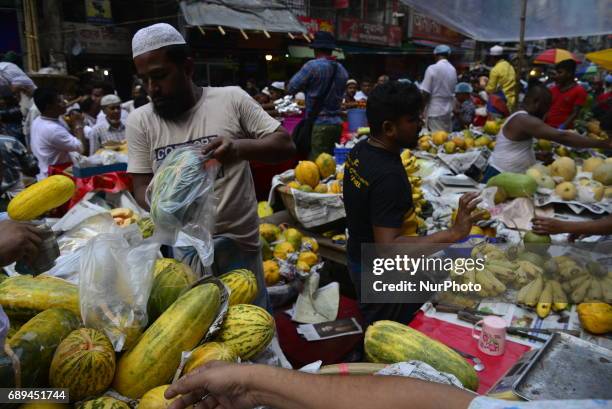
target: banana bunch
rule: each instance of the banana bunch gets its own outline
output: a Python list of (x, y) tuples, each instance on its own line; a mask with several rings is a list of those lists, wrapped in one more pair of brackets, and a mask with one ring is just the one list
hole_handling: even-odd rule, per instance
[(545, 318), (550, 314), (551, 310), (557, 311), (561, 311), (567, 308), (568, 304), (567, 297), (561, 285), (558, 281), (551, 279), (546, 279), (543, 274), (539, 276), (520, 289), (517, 295), (517, 303), (525, 305), (529, 307), (535, 307), (537, 315), (541, 318)]
[(556, 256), (551, 259), (557, 264), (557, 270), (556, 275), (563, 281), (572, 279), (574, 277), (584, 274), (584, 270), (578, 265), (576, 261), (571, 258), (567, 256)]
[(522, 288), (536, 278), (542, 274), (542, 269), (527, 261), (520, 260), (513, 262), (500, 258), (489, 258), (486, 262), (485, 267), (499, 279), (506, 284), (511, 285), (516, 288)]
[(486, 242), (484, 242), (475, 246), (474, 246), (471, 252), (471, 258), (484, 258), (488, 260), (493, 259), (508, 260), (505, 254), (502, 250), (495, 246)]
[(400, 156), (401, 156), (402, 164), (407, 174), (407, 175), (411, 175), (417, 172), (420, 168), (417, 163), (417, 159), (408, 148), (402, 152)]
[(423, 194), (422, 187), (422, 181), (421, 177), (415, 176), (408, 176), (408, 178), (412, 188), (412, 196), (413, 204), (415, 208), (415, 212), (420, 215), (422, 213), (422, 209), (427, 202)]
[(562, 286), (568, 293), (572, 302), (576, 304), (588, 301), (604, 301), (608, 303), (612, 303), (612, 272), (604, 276), (597, 276), (583, 270), (581, 274), (563, 283)]
[(470, 283), (475, 284), (480, 284), (481, 288), (478, 294), (482, 297), (493, 297), (502, 294), (506, 291), (506, 285), (498, 279), (493, 273), (486, 268), (483, 269), (477, 269), (467, 270), (463, 275), (456, 274), (453, 270), (451, 273), (451, 278), (456, 282), (462, 284), (466, 284)]

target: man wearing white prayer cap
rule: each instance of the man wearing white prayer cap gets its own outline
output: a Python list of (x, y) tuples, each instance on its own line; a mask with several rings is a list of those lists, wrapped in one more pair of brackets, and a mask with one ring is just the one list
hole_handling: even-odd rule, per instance
[[(174, 148), (188, 144), (201, 145), (204, 153), (211, 153), (223, 165), (214, 186), (218, 202), (214, 235), (215, 254), (214, 273), (224, 273), (235, 268), (247, 268), (257, 275), (259, 293), (255, 301), (257, 305), (268, 307), (267, 294), (263, 277), (257, 208), (254, 185), (248, 161), (253, 160), (272, 163), (284, 162), (295, 154), (295, 147), (291, 137), (278, 121), (269, 116), (254, 99), (239, 87), (198, 87), (193, 83), (194, 63), (183, 36), (170, 24), (158, 23), (139, 30), (133, 37), (132, 46), (135, 68), (153, 102), (140, 107), (129, 115), (126, 126), (126, 135), (128, 142), (128, 171), (133, 177), (135, 196), (140, 205), (146, 208), (145, 191), (159, 165)], [(202, 270), (195, 250), (176, 247), (175, 256), (189, 264), (197, 271)]]
[(125, 141), (125, 127), (122, 115), (121, 99), (117, 95), (109, 94), (102, 97), (100, 105), (105, 117), (105, 121), (100, 121), (94, 126), (89, 134), (90, 150), (90, 154), (94, 154), (96, 151), (109, 142), (120, 143)]

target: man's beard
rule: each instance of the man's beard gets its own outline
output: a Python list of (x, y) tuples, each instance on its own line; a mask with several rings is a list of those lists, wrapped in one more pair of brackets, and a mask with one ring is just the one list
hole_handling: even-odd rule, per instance
[(178, 118), (184, 114), (189, 108), (188, 104), (184, 100), (180, 98), (174, 97), (166, 97), (162, 99), (153, 100), (153, 106), (154, 110), (158, 115), (164, 119), (170, 120), (174, 120)]

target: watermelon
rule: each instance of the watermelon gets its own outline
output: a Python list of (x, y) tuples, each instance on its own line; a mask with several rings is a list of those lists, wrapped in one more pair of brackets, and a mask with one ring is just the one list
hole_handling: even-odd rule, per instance
[(229, 307), (221, 328), (217, 337), (217, 341), (223, 342), (232, 347), (241, 359), (245, 360), (256, 356), (266, 348), (272, 339), (275, 333), (275, 323), (273, 318), (267, 311), (260, 307), (248, 304), (239, 304)]
[(174, 259), (165, 258), (156, 261), (154, 271), (154, 279), (147, 307), (148, 319), (151, 323), (158, 317), (182, 294), (183, 294), (196, 279), (195, 275), (189, 267), (183, 263)]
[(258, 290), (256, 277), (250, 270), (244, 269), (236, 269), (222, 275), (218, 278), (230, 289), (229, 301), (229, 305), (246, 304), (253, 302), (257, 296)]
[(115, 354), (109, 339), (100, 331), (88, 328), (82, 328), (72, 332), (62, 341), (55, 352), (51, 365), (49, 377), (51, 386), (57, 388), (69, 388), (71, 400), (78, 401), (88, 397), (97, 395), (105, 391), (112, 382), (115, 370)]

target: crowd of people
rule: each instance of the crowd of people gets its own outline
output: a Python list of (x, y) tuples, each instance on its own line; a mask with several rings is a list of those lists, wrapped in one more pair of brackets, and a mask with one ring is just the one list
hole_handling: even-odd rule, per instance
[[(527, 87), (517, 87), (515, 72), (502, 46), (493, 46), (489, 52), (491, 69), (487, 77), (479, 74), (460, 78), (450, 59), (452, 48), (441, 44), (434, 49), (435, 63), (427, 67), (421, 82), (381, 75), (375, 81), (364, 77), (359, 83), (331, 53), (337, 47), (332, 34), (318, 31), (311, 45), (316, 55), (287, 81), (275, 81), (260, 90), (254, 80), (248, 80), (245, 87), (198, 87), (193, 80), (195, 66), (185, 39), (175, 28), (162, 22), (139, 30), (132, 40), (133, 61), (139, 80), (132, 89), (132, 100), (123, 102), (109, 84), (93, 82), (76, 96), (64, 95), (52, 87), (36, 87), (17, 66), (10, 66), (0, 104), (0, 143), (3, 207), (13, 194), (23, 188), (22, 175), (44, 179), (51, 168), (71, 164), (71, 154), (94, 155), (104, 144), (128, 142), (128, 173), (132, 176), (134, 197), (143, 210), (149, 207), (144, 194), (158, 166), (171, 151), (183, 145), (203, 145), (202, 152), (211, 155), (223, 165), (214, 186), (218, 201), (214, 236), (216, 272), (248, 267), (258, 278), (259, 292), (255, 304), (270, 309), (263, 276), (256, 199), (248, 161), (278, 163), (296, 156), (296, 145), (300, 153), (315, 159), (320, 153), (332, 153), (341, 136), (346, 109), (365, 108), (371, 136), (353, 147), (345, 164), (344, 198), (349, 236), (347, 246), (348, 271), (358, 295), (361, 288), (361, 244), (440, 244), (457, 242), (469, 235), (471, 226), (485, 215), (475, 210), (480, 200), (475, 192), (461, 197), (454, 227), (426, 236), (407, 237), (402, 234), (402, 224), (414, 211), (411, 188), (401, 161), (400, 151), (415, 147), (423, 126), (430, 132), (460, 130), (479, 124), (488, 117), (507, 118), (499, 133), (484, 180), (500, 172), (523, 172), (534, 163), (533, 137), (578, 147), (611, 148), (610, 142), (586, 138), (571, 130), (588, 100), (587, 90), (575, 81), (576, 63), (569, 59), (556, 65), (553, 83), (529, 82)], [(416, 399), (413, 407), (479, 407), (472, 394), (437, 385), (391, 378), (362, 385), (360, 380), (332, 380), (332, 384), (346, 392), (342, 398), (318, 378), (258, 367), (247, 370), (239, 365), (210, 366), (206, 375), (198, 372), (166, 391), (168, 398), (182, 393), (184, 397), (173, 404), (173, 409), (194, 405), (200, 407), (248, 407), (253, 403), (287, 407), (325, 407), (329, 399), (340, 399), (334, 407), (358, 407), (354, 404), (376, 393), (378, 400), (367, 407), (397, 407), (403, 399)], [(410, 321), (419, 304), (359, 304), (367, 325), (382, 318), (403, 322)], [(303, 104), (306, 122), (292, 138), (279, 121), (275, 102), (289, 94)], [(612, 75), (606, 76), (604, 91), (594, 96), (593, 112), (600, 117), (603, 130), (609, 130)], [(4, 221), (1, 240), (7, 241), (6, 230), (24, 242), (32, 253), (40, 241), (30, 228)], [(252, 380), (269, 376), (296, 383), (285, 396), (257, 389), (263, 386)], [(174, 256), (200, 271), (197, 254), (192, 248), (175, 248)], [(308, 384), (327, 392), (311, 402), (300, 402), (300, 392)], [(536, 228), (545, 230), (547, 221), (538, 221)], [(307, 135), (306, 149), (298, 142)], [(0, 259), (5, 264), (8, 256), (0, 251)]]

